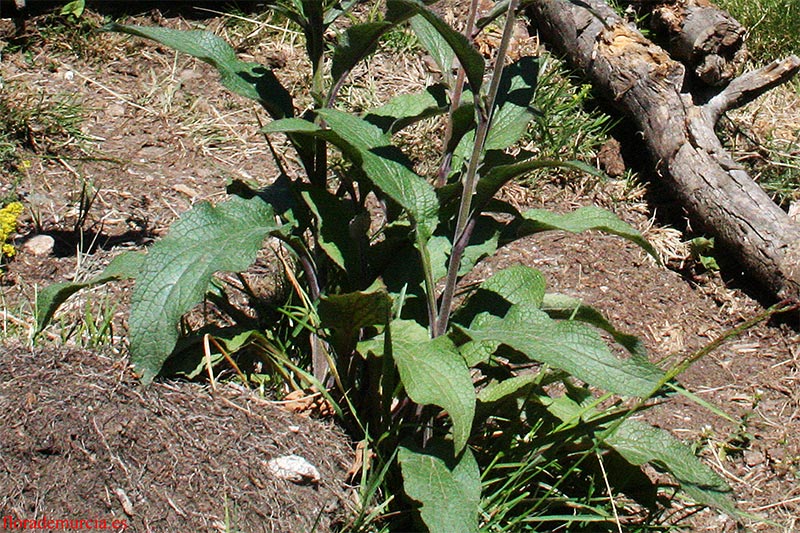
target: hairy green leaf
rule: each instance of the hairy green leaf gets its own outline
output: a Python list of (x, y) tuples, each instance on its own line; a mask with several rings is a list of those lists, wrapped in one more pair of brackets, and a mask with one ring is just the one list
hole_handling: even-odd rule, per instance
[(536, 90), (539, 66), (539, 58), (531, 56), (526, 56), (503, 69), (495, 110), (492, 119), (491, 128), (488, 134), (485, 145), (485, 150), (503, 150), (517, 143), (527, 131), (529, 125), (535, 114), (531, 104)]
[(383, 287), (376, 287), (371, 289), (343, 294), (322, 296), (317, 307), (322, 326), (331, 330), (337, 352), (342, 356), (346, 355), (354, 349), (360, 329), (368, 326), (383, 325), (387, 324), (390, 318), (392, 305), (392, 300)]
[(475, 392), (469, 370), (459, 352), (451, 341), (446, 337), (430, 338), (426, 329), (413, 321), (393, 321), (391, 325), (392, 353), (403, 384), (410, 398), (419, 405), (436, 405), (447, 411), (453, 422), (453, 438), (457, 454), (465, 447), (471, 430), (475, 409)]
[(41, 332), (49, 323), (57, 309), (73, 294), (85, 288), (101, 285), (114, 280), (136, 278), (138, 272), (145, 257), (141, 252), (126, 252), (119, 255), (112, 260), (102, 273), (88, 280), (81, 282), (63, 282), (50, 285), (38, 293), (36, 301), (36, 327), (35, 334)]
[(396, 133), (407, 126), (420, 120), (446, 112), (448, 108), (448, 101), (445, 89), (442, 85), (437, 84), (428, 87), (420, 93), (404, 94), (395, 97), (382, 106), (366, 111), (365, 120), (379, 127), (384, 132)]
[(652, 256), (657, 259), (657, 253), (650, 243), (636, 230), (628, 224), (619, 219), (616, 215), (604, 209), (592, 206), (588, 206), (569, 213), (563, 214), (554, 213), (546, 210), (534, 209), (525, 212), (518, 231), (518, 236), (528, 235), (549, 230), (560, 230), (577, 233), (589, 230), (597, 230), (622, 237), (640, 246)]
[(542, 303), (545, 292), (545, 279), (541, 272), (528, 266), (517, 264), (499, 271), (493, 275), (481, 284), (481, 289), (494, 292), (512, 304), (527, 304), (539, 307)]
[(318, 234), (318, 242), (320, 246), (336, 265), (347, 272), (355, 274), (361, 267), (359, 259), (359, 235), (354, 235), (351, 226), (355, 218), (355, 207), (351, 202), (338, 198), (323, 188), (308, 186), (301, 191), (301, 196), (317, 220)]
[(434, 26), (423, 17), (418, 14), (410, 19), (409, 24), (419, 41), (437, 65), (448, 85), (452, 85), (452, 70), (454, 66), (455, 53), (452, 48)]
[(360, 166), (372, 183), (390, 198), (407, 210), (417, 225), (418, 230), (426, 239), (431, 236), (437, 223), (438, 201), (433, 188), (425, 179), (417, 175), (410, 169), (403, 153), (389, 143), (389, 139), (379, 128), (362, 119), (334, 109), (319, 110), (319, 114), (331, 129), (323, 129), (311, 122), (298, 119), (286, 119), (272, 122), (263, 129), (267, 132), (282, 132), (305, 133), (326, 139), (340, 149), (345, 156), (356, 164)]
[[(399, 21), (405, 19), (411, 15), (418, 15), (424, 18), (443, 38), (455, 54), (464, 69), (472, 91), (477, 94), (482, 85), (485, 66), (485, 62), (481, 54), (463, 34), (452, 28), (419, 0), (387, 0), (387, 20)], [(443, 56), (447, 53), (443, 51), (441, 55)]]
[(430, 533), (470, 533), (478, 531), (478, 517), (481, 489), (480, 469), (471, 451), (467, 448), (456, 463), (452, 458), (452, 450), (444, 451), (416, 451), (401, 445), (398, 451), (398, 458), (401, 468), (404, 490), (410, 498), (421, 503), (420, 514)]
[(606, 320), (600, 311), (590, 306), (583, 304), (582, 300), (565, 295), (549, 293), (545, 295), (540, 308), (554, 318), (576, 320), (588, 323), (605, 331), (611, 335), (615, 341), (625, 348), (633, 355), (646, 359), (646, 350), (639, 338), (633, 335), (622, 333)]
[(68, 3), (61, 8), (60, 15), (63, 16), (72, 16), (76, 18), (80, 18), (85, 10), (85, 0), (73, 0)]
[(255, 62), (244, 62), (238, 59), (232, 47), (221, 38), (209, 32), (198, 30), (179, 30), (166, 28), (133, 26), (111, 23), (104, 26), (104, 30), (124, 33), (150, 39), (181, 52), (191, 55), (215, 67), (220, 75), (220, 81), (227, 88), (235, 93), (258, 102), (264, 106), (275, 119), (294, 115), (292, 98), (290, 94), (281, 84), (269, 68)]
[(475, 227), (470, 238), (470, 242), (464, 250), (462, 257), (458, 275), (463, 276), (470, 272), (481, 260), (494, 254), (499, 246), (501, 232), (495, 220), (489, 217), (479, 217), (476, 222)]
[(513, 163), (494, 165), (489, 168), (481, 168), (481, 177), (478, 183), (474, 202), (476, 206), (483, 206), (492, 199), (497, 192), (507, 183), (516, 178), (543, 168), (566, 168), (581, 171), (592, 175), (603, 176), (598, 170), (591, 166), (579, 161), (563, 161), (532, 158), (527, 158)]
[(338, 82), (345, 75), (359, 62), (374, 51), (382, 35), (395, 25), (390, 22), (382, 21), (358, 24), (351, 26), (340, 35), (339, 42), (333, 53), (331, 68), (331, 73), (334, 83)]
[(381, 286), (367, 290), (341, 294), (322, 296), (318, 304), (318, 310), (323, 326), (332, 329), (356, 331), (362, 327), (387, 324), (390, 316), (392, 304), (391, 298)]
[(504, 318), (482, 315), (480, 324), (471, 326), (465, 333), (475, 342), (486, 342), (506, 345), (526, 355), (532, 359), (562, 370), (590, 385), (624, 396), (647, 396), (659, 386), (663, 372), (653, 365), (639, 359), (622, 359), (615, 356), (597, 332), (586, 325), (575, 321), (555, 321), (535, 306), (518, 304), (512, 306)]
[(251, 266), (268, 233), (278, 229), (271, 207), (259, 197), (244, 199), (235, 197), (214, 207), (206, 202), (198, 204), (171, 227), (168, 235), (152, 246), (140, 269), (132, 298), (129, 324), (132, 362), (146, 385), (153, 380), (174, 348), (179, 336), (177, 325), (182, 316), (203, 299), (208, 290), (214, 273), (222, 271), (239, 272)]
[[(525, 304), (537, 307), (541, 304), (545, 288), (545, 279), (539, 271), (523, 265), (515, 265), (499, 271), (483, 282), (477, 291), (471, 295), (464, 305), (459, 308), (454, 316), (454, 323), (469, 324), (471, 328), (478, 329), (493, 324), (493, 320), (506, 314), (512, 304)], [(490, 341), (472, 341), (461, 346), (460, 351), (470, 367), (488, 360), (501, 343)]]
[(324, 24), (328, 26), (337, 20), (342, 15), (350, 12), (355, 5), (357, 5), (360, 0), (342, 0), (344, 1), (339, 1), (332, 5), (328, 6), (328, 7), (324, 14)]
[(685, 492), (697, 502), (717, 508), (733, 515), (737, 514), (730, 489), (723, 479), (718, 476), (714, 471), (700, 461), (692, 452), (691, 448), (680, 441), (667, 431), (635, 420), (627, 419), (604, 441), (632, 464), (639, 465), (650, 463), (664, 469), (676, 478)]
[(477, 397), (481, 403), (492, 403), (497, 402), (518, 394), (532, 384), (540, 382), (542, 377), (539, 373), (527, 373), (498, 382), (494, 382), (488, 385), (480, 391)]

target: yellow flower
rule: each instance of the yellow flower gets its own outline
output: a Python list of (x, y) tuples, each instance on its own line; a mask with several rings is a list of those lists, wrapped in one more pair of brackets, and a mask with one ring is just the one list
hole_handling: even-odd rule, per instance
[(18, 218), (23, 210), (23, 205), (19, 202), (12, 202), (0, 210), (0, 256), (12, 257), (15, 253), (13, 245), (6, 243), (9, 237), (16, 231)]

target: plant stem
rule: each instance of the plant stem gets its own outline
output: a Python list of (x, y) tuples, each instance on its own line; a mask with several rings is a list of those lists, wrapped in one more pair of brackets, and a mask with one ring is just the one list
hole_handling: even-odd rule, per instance
[[(465, 71), (464, 67), (460, 65), (458, 69), (457, 76), (453, 89), (449, 113), (449, 120), (447, 121), (444, 139), (444, 152), (435, 184), (436, 188), (446, 185), (447, 177), (451, 169), (452, 153), (448, 148), (453, 132), (453, 117), (456, 110), (460, 105), (462, 96), (465, 77)], [(468, 18), (464, 31), (464, 35), (472, 42), (478, 5), (479, 0), (472, 0), (470, 7)], [(444, 76), (450, 73), (443, 73)], [(442, 68), (446, 68), (443, 64)]]
[(429, 253), (426, 240), (422, 238), (417, 229), (416, 234), (416, 242), (420, 257), (420, 261), (423, 269), (429, 326), (432, 337), (439, 336), (436, 334), (438, 321), (436, 298), (436, 284), (433, 275)]
[(515, 12), (520, 0), (510, 0), (508, 7), (503, 35), (497, 54), (487, 99), (482, 104), (479, 96), (475, 95), (478, 123), (472, 152), (467, 171), (462, 182), (462, 193), (453, 241), (453, 246), (448, 266), (448, 270), (437, 322), (433, 332), (434, 337), (444, 334), (448, 326), (452, 303), (463, 253), (469, 242), (474, 224), (470, 224), (473, 195), (479, 178), (478, 169), (485, 144), (491, 125), (492, 117), (504, 67), (507, 52), (513, 33), (515, 22)]

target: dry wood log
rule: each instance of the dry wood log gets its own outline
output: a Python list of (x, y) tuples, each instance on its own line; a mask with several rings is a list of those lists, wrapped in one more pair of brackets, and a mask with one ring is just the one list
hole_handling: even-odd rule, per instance
[(745, 28), (727, 12), (705, 0), (677, 0), (679, 1), (657, 5), (652, 8), (651, 25), (673, 58), (686, 64), (699, 79), (707, 85), (716, 86), (724, 85), (733, 79), (743, 66), (746, 58), (744, 43)]
[(530, 8), (532, 17), (543, 38), (585, 74), (595, 87), (635, 123), (656, 166), (656, 173), (685, 209), (694, 226), (716, 236), (719, 249), (734, 256), (751, 276), (778, 298), (798, 298), (800, 294), (800, 226), (790, 219), (727, 153), (714, 132), (714, 126), (722, 113), (752, 100), (771, 88), (788, 80), (800, 69), (800, 58), (794, 56), (741, 76), (711, 99), (695, 102), (691, 94), (683, 93), (684, 67), (626, 23), (603, 0), (533, 0)]

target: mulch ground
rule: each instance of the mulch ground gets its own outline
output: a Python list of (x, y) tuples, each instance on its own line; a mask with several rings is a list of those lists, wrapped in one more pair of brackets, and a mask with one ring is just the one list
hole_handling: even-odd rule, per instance
[[(345, 475), (352, 453), (347, 439), (334, 424), (292, 414), (271, 405), (252, 394), (226, 385), (213, 396), (207, 387), (191, 383), (161, 382), (144, 389), (133, 377), (124, 360), (93, 352), (32, 350), (9, 346), (0, 347), (0, 517), (23, 519), (105, 520), (108, 526), (126, 524), (129, 531), (238, 531), (249, 532), (328, 531), (342, 513)], [(320, 483), (299, 484), (275, 478), (267, 467), (267, 460), (290, 454), (301, 455), (320, 471)]]

